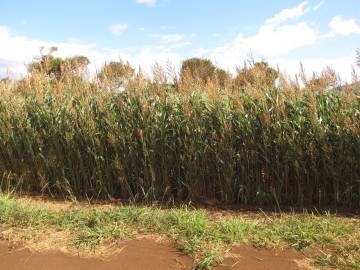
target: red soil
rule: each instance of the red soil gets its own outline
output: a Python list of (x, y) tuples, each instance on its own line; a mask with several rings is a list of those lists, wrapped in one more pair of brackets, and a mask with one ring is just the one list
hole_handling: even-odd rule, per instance
[[(106, 261), (94, 258), (83, 258), (57, 252), (50, 252), (45, 253), (33, 252), (26, 248), (14, 248), (10, 246), (8, 242), (0, 242), (0, 269), (13, 270), (139, 270), (143, 269), (150, 270), (160, 270), (185, 269), (190, 270), (193, 265), (193, 260), (187, 256), (180, 253), (169, 246), (147, 239), (127, 241), (123, 246), (120, 246), (121, 252), (108, 259)], [(223, 264), (213, 269), (220, 270), (304, 270), (307, 268), (299, 268), (294, 260), (303, 260), (304, 256), (296, 251), (290, 250), (256, 249), (249, 246), (242, 246), (231, 249), (231, 252), (234, 256), (226, 258)]]
[(217, 270), (283, 270), (306, 270), (306, 268), (299, 267), (296, 261), (302, 261), (306, 258), (304, 255), (294, 250), (286, 250), (264, 249), (257, 249), (250, 246), (239, 246), (241, 247), (236, 247), (231, 250), (231, 254), (234, 256), (228, 257), (224, 260), (223, 264), (215, 268)]
[(59, 252), (45, 253), (34, 253), (27, 249), (13, 249), (9, 248), (8, 244), (0, 242), (0, 269), (9, 270), (137, 270), (141, 269), (156, 270), (191, 269), (193, 262), (190, 258), (169, 247), (150, 240), (134, 240), (127, 242), (120, 253), (105, 261), (98, 259), (81, 258), (77, 256), (67, 255)]

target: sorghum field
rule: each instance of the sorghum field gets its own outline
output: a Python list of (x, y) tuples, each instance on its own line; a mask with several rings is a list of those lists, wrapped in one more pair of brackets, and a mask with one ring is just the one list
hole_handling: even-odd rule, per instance
[(252, 205), (302, 206), (359, 208), (360, 204), (360, 98), (355, 85), (341, 90), (331, 89), (323, 77), (313, 79), (301, 88), (294, 83), (283, 81), (280, 88), (270, 84), (263, 78), (262, 70), (249, 69), (248, 72), (261, 72), (252, 76), (259, 81), (237, 83), (236, 79), (227, 78), (221, 85), (216, 76), (205, 83), (186, 75), (175, 83), (167, 83), (165, 71), (159, 75), (159, 68), (155, 75), (166, 78), (149, 81), (138, 74), (129, 81), (123, 91), (114, 90), (108, 82), (89, 82), (71, 74), (61, 80), (50, 79), (40, 74), (33, 74), (19, 82), (0, 84), (0, 172), (3, 187), (14, 186), (27, 191), (59, 196), (85, 197), (98, 199), (111, 198), (152, 201), (195, 201), (201, 199), (214, 199), (219, 202)]
[[(339, 217), (323, 210), (356, 212), (360, 204), (360, 86), (356, 81), (352, 84), (339, 86), (335, 72), (329, 69), (308, 79), (303, 72), (291, 79), (271, 68), (264, 62), (252, 64), (239, 70), (235, 77), (201, 59), (189, 60), (178, 75), (168, 68), (154, 67), (152, 76), (146, 76), (123, 62), (111, 63), (103, 68), (95, 78), (86, 79), (84, 67), (68, 60), (61, 60), (48, 55), (30, 65), (28, 76), (19, 80), (1, 80), (0, 87), (0, 181), (2, 192), (14, 195), (2, 195), (0, 202), (0, 227), (16, 229), (11, 235), (29, 240), (38, 237), (36, 233), (49, 231), (66, 231), (69, 246), (80, 248), (95, 248), (111, 241), (141, 234), (157, 234), (164, 235), (176, 242), (179, 249), (194, 258), (194, 269), (209, 268), (220, 262), (233, 245), (246, 242), (259, 247), (285, 247), (300, 250), (316, 248), (311, 264), (338, 269), (360, 269), (358, 219)], [(107, 210), (48, 210), (38, 206), (27, 207), (15, 197), (19, 194), (33, 194), (62, 199), (95, 201), (112, 200), (124, 202), (128, 206)], [(274, 216), (261, 212), (244, 219), (239, 212), (230, 212), (227, 218), (218, 220), (210, 210), (197, 210), (196, 205), (274, 208), (278, 214)], [(307, 209), (311, 212), (281, 214), (282, 209)], [(176, 208), (180, 203), (188, 206)]]

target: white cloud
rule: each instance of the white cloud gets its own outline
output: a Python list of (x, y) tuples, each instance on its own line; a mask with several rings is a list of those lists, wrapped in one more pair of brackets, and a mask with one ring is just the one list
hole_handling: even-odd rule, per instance
[(354, 34), (360, 34), (360, 27), (357, 23), (355, 19), (350, 19), (346, 20), (341, 18), (341, 16), (336, 16), (334, 17), (333, 17), (329, 24), (330, 29), (331, 29), (329, 33), (325, 36), (330, 37), (332, 37), (336, 35), (349, 36), (347, 35)]
[(293, 8), (288, 8), (284, 9), (273, 17), (266, 20), (266, 24), (271, 25), (278, 25), (290, 19), (295, 19), (299, 18), (305, 14), (308, 9), (307, 10), (308, 3), (306, 2), (304, 2)]
[[(313, 59), (308, 58), (302, 59), (301, 62), (305, 69), (305, 73), (309, 76), (311, 76), (313, 72), (320, 73), (325, 67), (329, 67), (335, 70), (339, 74), (341, 79), (345, 81), (351, 81), (352, 65), (354, 63), (354, 59), (353, 55), (349, 55), (351, 56), (347, 56), (336, 58), (311, 58)], [(271, 59), (269, 62), (274, 66), (278, 66), (288, 74), (294, 75), (300, 71), (300, 60), (280, 58), (277, 59)]]
[(215, 48), (210, 55), (210, 58), (216, 61), (219, 65), (235, 70), (236, 66), (243, 62), (248, 56), (250, 52), (252, 55), (269, 58), (287, 55), (296, 49), (314, 44), (318, 37), (316, 31), (309, 26), (307, 22), (299, 22), (295, 24), (285, 24), (289, 19), (299, 18), (305, 14), (307, 10), (307, 2), (303, 2), (303, 3), (294, 8), (289, 9), (285, 9), (273, 17), (265, 21), (265, 22), (254, 35), (248, 36), (244, 36), (241, 32), (234, 41), (223, 46)]
[(127, 60), (135, 67), (141, 66), (145, 72), (150, 72), (153, 65), (157, 62), (164, 65), (170, 60), (175, 64), (179, 65), (181, 58), (179, 54), (171, 52), (171, 50), (164, 48), (158, 48), (154, 46), (147, 46), (131, 51), (125, 48), (101, 48), (94, 44), (86, 44), (73, 41), (63, 42), (54, 42), (34, 39), (12, 33), (8, 27), (0, 26), (0, 77), (6, 75), (7, 70), (10, 70), (13, 75), (17, 77), (26, 72), (26, 64), (33, 60), (34, 57), (39, 55), (41, 46), (47, 48), (54, 46), (60, 49), (53, 55), (61, 57), (69, 57), (77, 55), (83, 55), (88, 57), (91, 62), (89, 68), (92, 75), (107, 61), (122, 59)]
[(159, 38), (162, 43), (170, 43), (179, 42), (184, 40), (185, 36), (181, 34), (166, 34), (158, 35), (160, 34), (156, 34), (152, 37)]
[(126, 24), (112, 24), (110, 27), (110, 31), (115, 35), (119, 36), (123, 34), (123, 33), (128, 27), (128, 25)]
[[(349, 56), (334, 58), (299, 58), (296, 60), (287, 58), (290, 53), (297, 49), (315, 44), (319, 37), (318, 33), (306, 22), (300, 22), (289, 24), (288, 21), (292, 19), (299, 19), (308, 11), (320, 8), (320, 4), (312, 8), (305, 2), (294, 8), (285, 9), (270, 19), (267, 19), (254, 35), (246, 36), (241, 33), (231, 42), (212, 50), (206, 49), (198, 50), (198, 56), (204, 57), (208, 57), (221, 67), (230, 71), (235, 72), (237, 66), (241, 66), (250, 56), (258, 60), (265, 58), (274, 67), (278, 66), (289, 74), (296, 74), (299, 70), (299, 63), (302, 62), (308, 72), (321, 72), (322, 69), (327, 66), (334, 68), (340, 75), (343, 79), (350, 80), (351, 69), (354, 62), (354, 56)], [(356, 28), (352, 23), (348, 23), (347, 29), (352, 29), (352, 33)]]
[(100, 58), (100, 54), (95, 49), (95, 44), (84, 44), (78, 43), (74, 41), (64, 42), (54, 42), (44, 41), (36, 39), (31, 39), (27, 37), (14, 34), (6, 27), (0, 25), (0, 58), (3, 62), (7, 62), (11, 68), (12, 72), (20, 73), (25, 71), (25, 64), (30, 62), (33, 58), (35, 56), (39, 55), (41, 46), (47, 48), (54, 46), (61, 48), (57, 54), (63, 57), (78, 54), (85, 55), (96, 59)]
[(170, 44), (170, 48), (177, 49), (192, 45), (192, 42), (186, 41), (182, 41), (184, 42), (178, 42), (171, 45)]
[(321, 8), (325, 3), (326, 2), (322, 1), (320, 2), (315, 6), (311, 9), (314, 11), (315, 11)]
[[(164, 45), (159, 46), (162, 48), (165, 48), (165, 44), (168, 49), (179, 49), (188, 46), (192, 44), (192, 42), (188, 41), (185, 39), (185, 35), (181, 34), (156, 34), (152, 35), (152, 37), (159, 39), (160, 43)], [(192, 34), (191, 37), (193, 37)]]
[(136, 3), (140, 4), (144, 4), (150, 7), (152, 7), (156, 5), (157, 0), (136, 0)]

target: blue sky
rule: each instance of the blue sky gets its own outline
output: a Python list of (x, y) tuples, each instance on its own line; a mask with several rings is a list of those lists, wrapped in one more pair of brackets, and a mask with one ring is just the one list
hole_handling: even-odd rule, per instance
[(25, 72), (25, 64), (39, 53), (40, 47), (59, 46), (58, 55), (63, 57), (80, 54), (88, 56), (92, 63), (92, 70), (99, 69), (105, 61), (121, 59), (128, 60), (135, 66), (142, 65), (147, 72), (156, 61), (165, 65), (168, 61), (178, 67), (182, 59), (195, 56), (209, 58), (222, 67), (233, 72), (236, 66), (241, 66), (250, 54), (256, 59), (264, 59), (292, 74), (298, 70), (300, 60), (305, 66), (306, 70), (320, 72), (323, 67), (328, 65), (335, 68), (344, 77), (349, 77), (355, 57), (355, 51), (360, 45), (360, 3), (356, 0), (341, 1), (335, 0), (288, 1), (280, 0), (275, 1), (203, 0), (98, 0), (65, 0), (54, 2), (39, 0), (28, 1), (13, 0), (0, 2), (0, 76), (4, 76), (9, 69), (14, 74)]

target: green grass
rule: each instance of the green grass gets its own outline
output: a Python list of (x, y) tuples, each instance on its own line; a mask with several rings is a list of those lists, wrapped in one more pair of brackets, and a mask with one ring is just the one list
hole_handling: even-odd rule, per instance
[[(40, 202), (35, 205), (31, 206), (8, 195), (0, 195), (0, 231), (5, 228), (22, 229), (22, 237), (35, 237), (49, 231), (65, 231), (70, 234), (66, 244), (76, 249), (93, 251), (107, 243), (122, 239), (134, 238), (141, 235), (161, 235), (172, 239), (175, 247), (195, 258), (196, 264), (193, 269), (202, 269), (211, 267), (215, 263), (219, 263), (228, 249), (235, 245), (246, 243), (261, 247), (293, 248), (303, 251), (312, 248), (317, 248), (323, 251), (314, 255), (313, 261), (318, 265), (327, 266), (336, 269), (360, 269), (360, 219), (355, 219), (338, 217), (329, 214), (317, 215), (308, 213), (300, 214), (293, 213), (267, 216), (260, 213), (242, 217), (241, 213), (223, 218), (213, 218), (213, 214), (205, 210), (184, 206), (179, 208), (163, 209), (147, 206), (116, 206), (108, 208), (84, 206), (63, 210), (52, 210)], [(16, 234), (20, 235), (17, 229)]]

